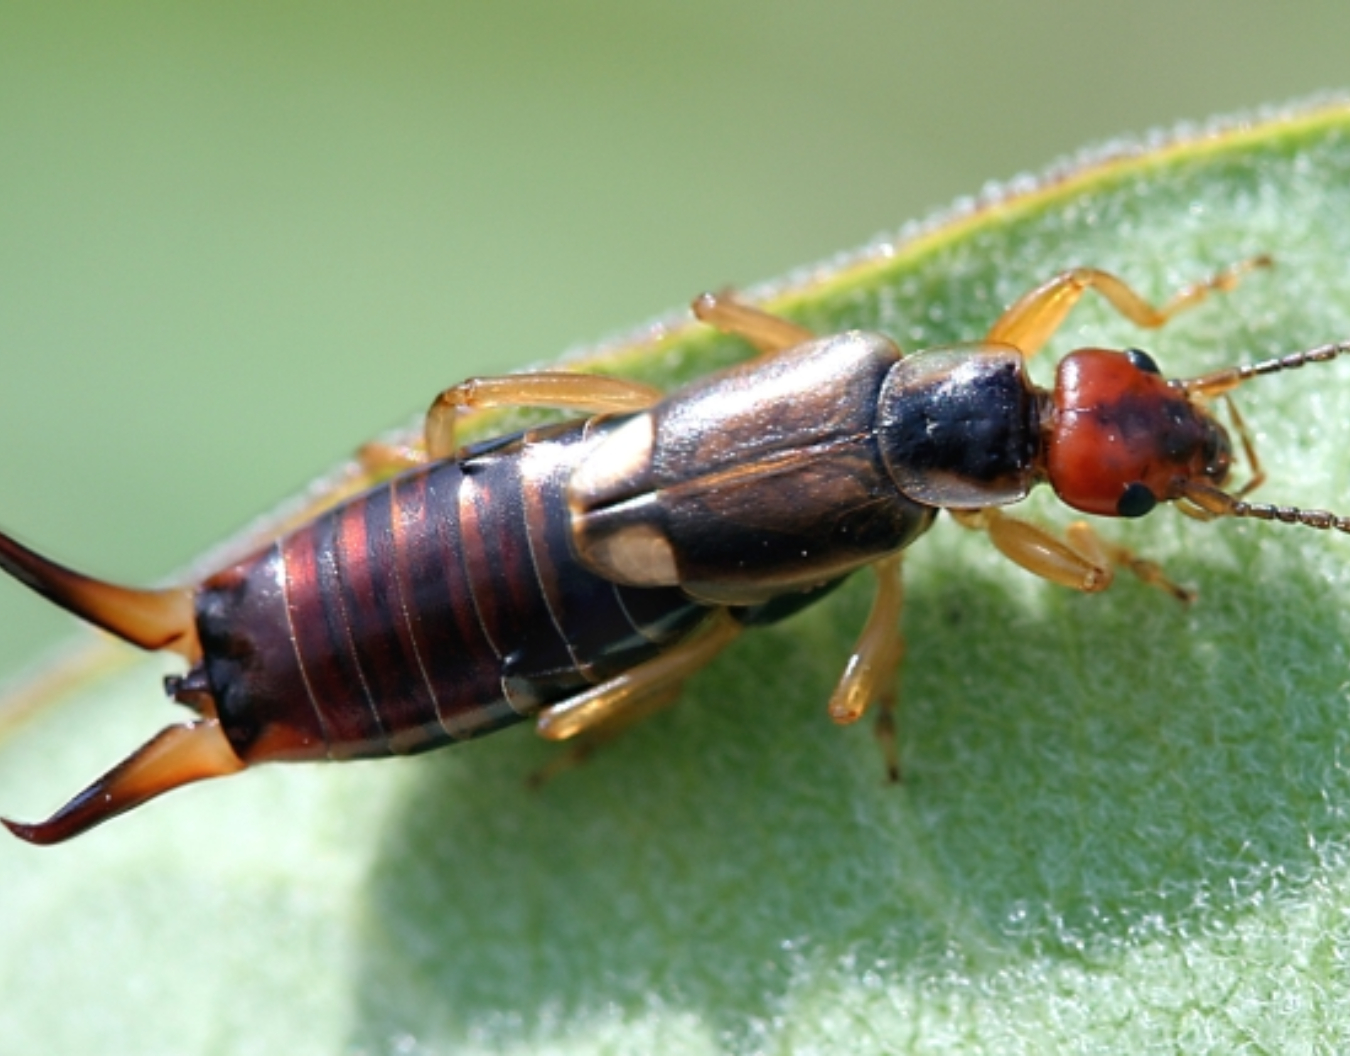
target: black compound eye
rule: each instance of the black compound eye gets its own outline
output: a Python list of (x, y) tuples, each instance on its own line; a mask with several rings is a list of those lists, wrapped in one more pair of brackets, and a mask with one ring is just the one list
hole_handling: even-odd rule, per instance
[(1119, 516), (1127, 518), (1134, 518), (1143, 516), (1153, 510), (1157, 504), (1157, 499), (1147, 486), (1139, 482), (1135, 482), (1126, 486), (1117, 504), (1116, 511)]
[(1146, 352), (1137, 348), (1125, 349), (1125, 354), (1132, 365), (1138, 370), (1145, 373), (1160, 375), (1161, 371), (1153, 357)]

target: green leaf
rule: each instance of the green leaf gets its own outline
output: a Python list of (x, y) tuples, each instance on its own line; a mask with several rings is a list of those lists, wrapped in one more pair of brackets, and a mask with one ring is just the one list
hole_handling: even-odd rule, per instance
[[(524, 728), (413, 761), (268, 768), (181, 791), (60, 848), (1, 843), (0, 1035), (11, 1052), (502, 1052), (1337, 1050), (1350, 1044), (1347, 714), (1348, 540), (1282, 525), (1190, 522), (1165, 509), (1141, 522), (1104, 528), (1201, 593), (1189, 610), (1127, 577), (1104, 596), (1081, 597), (1011, 568), (980, 536), (941, 522), (907, 559), (902, 721), (904, 786), (888, 787), (868, 724), (836, 730), (822, 707), (868, 605), (867, 577), (785, 624), (748, 636), (691, 685), (680, 707), (643, 725), (591, 763), (532, 794), (522, 777), (553, 754)], [(1062, 268), (1084, 263), (1116, 272), (1156, 300), (1228, 263), (1268, 251), (1278, 264), (1156, 333), (1142, 335), (1089, 298), (1035, 369), (1077, 345), (1147, 346), (1169, 374), (1191, 374), (1350, 337), (1350, 109), (1335, 107), (1107, 156), (995, 196), (767, 291), (772, 304), (821, 331), (877, 327), (913, 349), (980, 336), (1009, 300)], [(69, 691), (7, 739), (0, 762), (0, 803), (9, 816), (41, 816), (169, 717), (154, 687), (164, 663), (140, 660)], [(1269, 475), (1262, 498), (1308, 506), (1350, 507), (1347, 367), (1332, 365), (1257, 382), (1239, 395)], [(688, 325), (597, 354), (589, 363), (673, 384), (744, 354), (734, 343)], [(1026, 505), (1038, 520), (1065, 519), (1044, 494)]]

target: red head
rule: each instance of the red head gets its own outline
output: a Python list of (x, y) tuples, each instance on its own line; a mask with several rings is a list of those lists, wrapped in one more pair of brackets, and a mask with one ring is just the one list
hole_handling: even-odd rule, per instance
[(1105, 516), (1137, 517), (1149, 512), (1156, 503), (1182, 497), (1185, 483), (1198, 482), (1220, 487), (1228, 476), (1233, 455), (1227, 431), (1180, 386), (1164, 379), (1152, 358), (1139, 350), (1115, 351), (1082, 348), (1065, 357), (1059, 364), (1052, 400), (1053, 410), (1045, 442), (1045, 470), (1052, 487), (1065, 503), (1084, 512)]

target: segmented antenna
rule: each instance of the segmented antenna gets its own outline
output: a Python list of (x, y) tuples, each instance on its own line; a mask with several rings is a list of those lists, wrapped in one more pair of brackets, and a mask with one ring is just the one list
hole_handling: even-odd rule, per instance
[(1227, 513), (1232, 516), (1301, 525), (1320, 530), (1332, 530), (1350, 534), (1350, 519), (1324, 510), (1306, 510), (1294, 507), (1279, 506), (1268, 504), (1254, 504), (1241, 500), (1235, 500), (1233, 506)]
[(1181, 511), (1205, 520), (1214, 517), (1234, 517), (1301, 525), (1322, 531), (1333, 530), (1350, 535), (1350, 518), (1324, 510), (1308, 509), (1262, 503), (1250, 503), (1210, 485), (1196, 481), (1186, 481), (1180, 484), (1181, 497), (1193, 504), (1193, 509), (1182, 506)]
[[(1191, 508), (1182, 507), (1182, 511), (1198, 517), (1235, 517), (1300, 525), (1318, 530), (1350, 533), (1350, 518), (1324, 510), (1310, 510), (1264, 503), (1250, 503), (1241, 497), (1264, 478), (1240, 417), (1229, 401), (1229, 405), (1248, 456), (1256, 468), (1256, 476), (1251, 484), (1232, 495), (1214, 486), (1197, 481), (1186, 481), (1180, 485), (1181, 496), (1191, 504)], [(1300, 368), (1308, 364), (1328, 362), (1350, 352), (1350, 342), (1337, 342), (1251, 364), (1231, 367), (1192, 379), (1183, 379), (1172, 382), (1189, 396), (1203, 398), (1224, 395), (1244, 382), (1257, 377)]]
[(1253, 378), (1299, 368), (1308, 364), (1328, 362), (1350, 352), (1350, 342), (1337, 342), (1255, 363), (1227, 368), (1191, 379), (1178, 379), (1172, 383), (1191, 396), (1209, 397), (1222, 394)]

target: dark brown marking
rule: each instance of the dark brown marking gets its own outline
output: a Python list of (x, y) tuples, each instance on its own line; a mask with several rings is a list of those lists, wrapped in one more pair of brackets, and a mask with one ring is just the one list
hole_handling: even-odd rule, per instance
[(391, 489), (373, 490), (357, 510), (364, 514), (357, 532), (354, 516), (344, 516), (338, 567), (344, 587), (344, 597), (354, 640), (361, 643), (357, 658), (392, 752), (400, 755), (417, 750), (441, 730), (434, 704), (424, 687), (414, 656), (399, 637), (403, 622), (397, 599), (391, 518)]
[[(574, 558), (572, 547), (572, 518), (565, 499), (568, 471), (573, 461), (572, 451), (559, 444), (531, 446), (522, 455), (522, 490), (525, 519), (532, 557), (551, 618), (580, 673), (591, 683), (603, 682), (631, 664), (635, 656), (644, 658), (654, 651), (625, 612), (610, 583), (586, 571)], [(676, 593), (665, 596), (668, 608), (673, 600), (681, 609), (689, 605)]]
[(479, 574), (471, 578), (475, 606), (503, 662), (503, 684), (515, 710), (527, 715), (564, 692), (586, 685), (548, 611), (529, 548), (518, 472), (521, 459), (490, 458), (469, 468), (460, 497), (461, 526), (465, 545), (464, 559), (474, 561)]
[(459, 494), (464, 481), (463, 469), (455, 463), (440, 463), (424, 475), (406, 481), (411, 487), (401, 489), (401, 511), (423, 526), (409, 537), (417, 541), (401, 554), (412, 590), (411, 607), (419, 633), (419, 649), (434, 680), (442, 724), (455, 736), (463, 739), (510, 723), (519, 717), (502, 695), (500, 658), (487, 636), (475, 604), (459, 517)]

